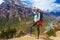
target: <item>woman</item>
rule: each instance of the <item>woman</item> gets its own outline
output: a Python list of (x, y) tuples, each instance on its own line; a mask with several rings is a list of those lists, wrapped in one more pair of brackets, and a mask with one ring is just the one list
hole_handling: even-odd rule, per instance
[(33, 12), (34, 16), (34, 22), (30, 27), (30, 36), (32, 33), (32, 27), (36, 25), (37, 24), (38, 25), (37, 29), (38, 33), (37, 38), (39, 38), (40, 30), (39, 31), (39, 26), (42, 26), (41, 14), (42, 13), (40, 13), (38, 8), (35, 8)]

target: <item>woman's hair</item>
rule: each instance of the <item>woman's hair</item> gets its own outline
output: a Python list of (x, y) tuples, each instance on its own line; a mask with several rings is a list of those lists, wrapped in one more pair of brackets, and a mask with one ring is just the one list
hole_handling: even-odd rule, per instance
[(39, 10), (40, 9), (36, 8), (35, 11), (38, 12)]
[(33, 11), (38, 12), (39, 10), (39, 8), (34, 7)]

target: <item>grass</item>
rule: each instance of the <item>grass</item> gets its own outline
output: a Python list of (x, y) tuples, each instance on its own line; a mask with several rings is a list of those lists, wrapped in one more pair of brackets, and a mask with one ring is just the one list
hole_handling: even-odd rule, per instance
[[(29, 33), (29, 30), (30, 30), (30, 26), (33, 23), (33, 19), (31, 18), (29, 19), (29, 21), (26, 21), (26, 24), (25, 24), (25, 21), (23, 20), (22, 21), (19, 21), (19, 19), (18, 18), (15, 18), (15, 19), (10, 19), (10, 20), (9, 19), (7, 23), (5, 19), (0, 20), (0, 27), (2, 27), (2, 30), (0, 30), (2, 32), (1, 34), (3, 33), (2, 31), (4, 30), (5, 31), (4, 33), (6, 37), (6, 34), (10, 35), (8, 37), (10, 38), (10, 36), (13, 37), (13, 35), (15, 35), (18, 34), (17, 37), (23, 36), (21, 36)], [(45, 31), (45, 28), (47, 25), (49, 21), (48, 19), (44, 21), (43, 21), (43, 27), (40, 27), (40, 33), (43, 33)], [(34, 35), (37, 35), (37, 25), (33, 27), (33, 33)], [(55, 30), (51, 30), (48, 32), (47, 33), (50, 36), (54, 34), (55, 35)], [(14, 31), (14, 29), (16, 29), (16, 34), (13, 34), (13, 35), (11, 34), (11, 31)], [(3, 24), (6, 22), (6, 25), (4, 26)], [(0, 28), (1, 29), (1, 28)], [(57, 30), (57, 29), (56, 29)], [(60, 30), (60, 29), (59, 29)], [(8, 32), (8, 33), (7, 33)], [(12, 35), (12, 36), (11, 35)]]
[[(6, 20), (0, 20), (1, 22), (0, 23), (0, 27), (4, 27), (0, 30), (1, 34), (0, 35), (1, 35), (0, 37), (4, 36), (3, 37), (3, 38), (7, 35), (5, 34), (9, 34), (8, 39), (10, 35), (11, 36), (11, 38), (14, 34), (12, 36), (11, 35), (11, 32), (9, 31), (14, 31), (14, 27), (16, 30), (16, 35), (19, 30), (21, 32), (19, 33), (21, 37), (24, 33), (25, 34), (29, 33), (29, 28), (30, 24), (34, 21), (25, 22), (27, 23), (25, 25), (24, 21), (19, 21), (19, 19), (17, 18), (14, 19), (10, 19), (5, 23), (7, 24), (3, 26), (3, 25), (5, 21)], [(2, 35), (3, 34), (4, 32), (4, 35)], [(30, 20), (31, 20), (31, 19), (30, 18)], [(18, 34), (18, 36), (19, 36), (19, 35)]]
[[(17, 18), (13, 19), (11, 19), (7, 22), (5, 23), (7, 24), (3, 26), (3, 25), (1, 25), (1, 24), (3, 24), (4, 24), (5, 21), (4, 20), (0, 20), (1, 21), (0, 27), (1, 26), (3, 27), (2, 30), (9, 30), (7, 29), (11, 28), (9, 29), (16, 28), (18, 33), (19, 29), (21, 32), (25, 34), (29, 33), (30, 26), (33, 22), (32, 18), (31, 20), (30, 18), (29, 21), (27, 21), (25, 25), (24, 21), (19, 21), (19, 19)], [(37, 32), (36, 30), (37, 26), (36, 25), (33, 29), (33, 34)], [(47, 24), (47, 22), (44, 22), (43, 25), (46, 26)], [(24, 34), (19, 33), (22, 35)], [(42, 29), (41, 28), (41, 30), (42, 30)], [(18, 34), (18, 36), (19, 36), (19, 35)]]
[(7, 19), (3, 18), (0, 20), (0, 30), (4, 28), (2, 27), (5, 27), (6, 20)]

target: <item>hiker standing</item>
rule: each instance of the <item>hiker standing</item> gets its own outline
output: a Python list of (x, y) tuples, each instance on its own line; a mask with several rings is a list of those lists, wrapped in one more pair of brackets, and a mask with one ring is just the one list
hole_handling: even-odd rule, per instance
[(38, 8), (35, 8), (33, 12), (34, 16), (34, 22), (30, 27), (30, 36), (32, 33), (32, 27), (36, 25), (37, 24), (38, 25), (37, 29), (38, 33), (37, 31), (38, 35), (37, 33), (37, 38), (39, 38), (40, 31), (39, 26), (42, 27), (42, 13), (40, 13)]

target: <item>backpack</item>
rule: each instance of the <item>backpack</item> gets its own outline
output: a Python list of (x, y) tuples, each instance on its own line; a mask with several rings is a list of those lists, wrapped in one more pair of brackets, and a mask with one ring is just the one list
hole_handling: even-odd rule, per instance
[(40, 13), (40, 20), (44, 21), (43, 20), (43, 12), (42, 11), (38, 12)]

